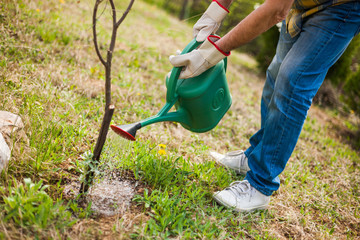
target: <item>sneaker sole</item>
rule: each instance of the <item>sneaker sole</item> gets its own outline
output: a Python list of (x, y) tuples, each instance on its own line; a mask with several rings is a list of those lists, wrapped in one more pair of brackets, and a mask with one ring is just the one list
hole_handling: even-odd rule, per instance
[(232, 206), (229, 205), (222, 201), (221, 199), (217, 198), (216, 193), (214, 193), (213, 196), (214, 200), (218, 203), (226, 207), (231, 208), (235, 211), (238, 212), (250, 212), (258, 210), (266, 210), (268, 206), (268, 204), (264, 205), (257, 206), (253, 208), (239, 208)]

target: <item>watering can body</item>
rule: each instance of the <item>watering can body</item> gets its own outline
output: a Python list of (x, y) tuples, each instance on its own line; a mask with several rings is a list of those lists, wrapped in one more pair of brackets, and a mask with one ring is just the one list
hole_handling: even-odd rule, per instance
[[(232, 102), (231, 97), (226, 78), (227, 59), (225, 58), (214, 66), (198, 76), (187, 79), (179, 79), (182, 68), (174, 67), (171, 72), (170, 77), (166, 77), (166, 84), (167, 90), (166, 99), (166, 103), (160, 111), (154, 116), (136, 123), (124, 125), (111, 125), (112, 130), (123, 137), (131, 140), (135, 140), (136, 131), (142, 127), (158, 122), (167, 121), (179, 122), (185, 128), (194, 132), (205, 132), (214, 128), (219, 122), (230, 107)], [(194, 39), (184, 48), (181, 54), (189, 53), (201, 44)], [(174, 105), (177, 111), (168, 112)]]
[[(202, 74), (196, 77), (187, 79), (179, 79), (176, 88), (177, 101), (175, 103), (175, 107), (178, 112), (187, 112), (183, 115), (179, 115), (177, 122), (180, 122), (183, 127), (193, 132), (205, 132), (214, 128), (219, 122), (231, 106), (232, 101), (225, 74), (226, 74), (226, 59), (225, 59), (216, 65)], [(171, 87), (169, 83), (169, 77), (166, 80), (166, 87)]]

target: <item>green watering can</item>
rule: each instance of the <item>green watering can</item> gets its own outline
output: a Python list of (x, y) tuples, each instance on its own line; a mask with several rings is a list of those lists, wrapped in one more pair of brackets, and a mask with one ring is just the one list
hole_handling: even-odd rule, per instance
[[(180, 67), (173, 67), (170, 77), (166, 77), (166, 85), (167, 89), (166, 102), (164, 106), (156, 115), (136, 123), (124, 125), (111, 125), (112, 130), (126, 139), (134, 141), (137, 130), (147, 125), (159, 122), (168, 121), (179, 122), (185, 129), (199, 133), (208, 131), (214, 128), (219, 122), (230, 107), (232, 102), (226, 78), (227, 59), (225, 58), (216, 65), (206, 71), (197, 77), (186, 79), (178, 79), (182, 68)], [(185, 48), (181, 54), (190, 52), (198, 47), (201, 43), (197, 42), (194, 38)], [(175, 105), (176, 112), (168, 112)]]

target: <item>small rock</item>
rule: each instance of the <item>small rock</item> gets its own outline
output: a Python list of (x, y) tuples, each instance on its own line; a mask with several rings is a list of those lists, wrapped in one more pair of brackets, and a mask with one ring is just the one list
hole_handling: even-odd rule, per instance
[(17, 115), (6, 111), (0, 111), (0, 130), (2, 130), (11, 129), (12, 131), (17, 129), (18, 128), (23, 128), (24, 126), (24, 125), (20, 117), (20, 116)]
[(6, 167), (9, 161), (11, 152), (2, 134), (0, 132), (0, 172)]
[(28, 140), (25, 133), (22, 129), (24, 125), (20, 117), (20, 116), (17, 115), (10, 112), (4, 111), (0, 111), (0, 172), (4, 169), (6, 168), (10, 159), (11, 153), (9, 146), (12, 146), (13, 142), (12, 143), (14, 137), (13, 132), (17, 131), (16, 139), (22, 138), (24, 141), (28, 143)]
[(11, 138), (13, 133), (17, 131), (17, 139), (23, 139), (27, 144), (29, 141), (23, 129), (24, 125), (20, 116), (17, 115), (10, 112), (4, 111), (0, 111), (0, 133), (2, 133), (5, 140), (11, 147), (12, 143), (12, 142)]

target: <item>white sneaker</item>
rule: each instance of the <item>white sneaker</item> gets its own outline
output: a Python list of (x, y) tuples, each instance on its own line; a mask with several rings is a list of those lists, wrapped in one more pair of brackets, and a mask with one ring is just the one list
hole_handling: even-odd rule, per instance
[(250, 183), (246, 180), (238, 181), (234, 182), (227, 188), (222, 191), (216, 192), (212, 195), (215, 201), (222, 205), (230, 208), (234, 208), (235, 211), (242, 212), (248, 212), (253, 211), (259, 209), (266, 209), (270, 201), (270, 197), (263, 194), (250, 185)]
[(248, 165), (248, 160), (246, 156), (243, 151), (239, 150), (237, 151), (229, 152), (224, 155), (216, 152), (211, 151), (209, 154), (210, 154), (210, 156), (214, 158), (216, 162), (235, 171), (237, 174), (246, 175), (246, 174), (250, 169)]

